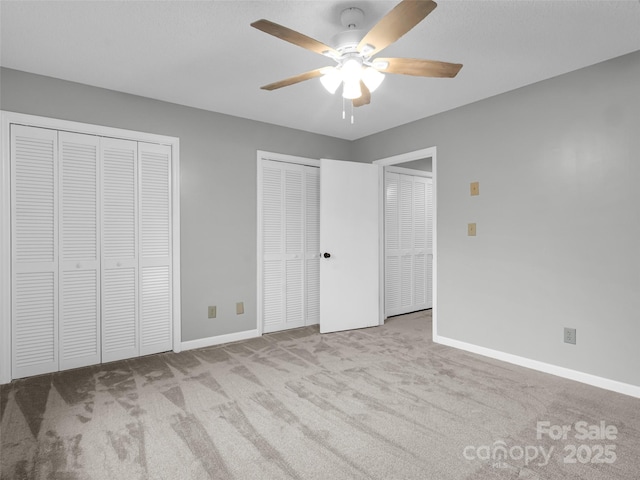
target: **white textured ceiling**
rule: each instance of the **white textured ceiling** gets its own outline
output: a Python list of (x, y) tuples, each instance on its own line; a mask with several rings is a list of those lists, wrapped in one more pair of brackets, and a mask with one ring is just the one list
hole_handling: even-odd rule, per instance
[(341, 31), (340, 11), (354, 5), (366, 13), (364, 29), (368, 29), (398, 2), (394, 1), (68, 1), (1, 1), (1, 65), (11, 68), (351, 140), (368, 135), (640, 49), (640, 0), (597, 1), (539, 0), (481, 1), (440, 0), (437, 9), (405, 36), (382, 52), (381, 56), (425, 58), (465, 64), (456, 79), (431, 79), (390, 74), (372, 97), (372, 104), (356, 109), (355, 125), (341, 119), (342, 98), (328, 94), (316, 79), (271, 92), (260, 90), (259, 86), (332, 63), (329, 59), (285, 42), (250, 27), (250, 23), (263, 17), (329, 44), (333, 35)]

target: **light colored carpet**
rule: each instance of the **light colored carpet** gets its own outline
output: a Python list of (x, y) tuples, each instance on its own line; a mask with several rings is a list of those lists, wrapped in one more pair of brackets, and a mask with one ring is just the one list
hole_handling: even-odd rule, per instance
[[(16, 381), (1, 388), (1, 479), (438, 479), (640, 479), (640, 400), (433, 344), (429, 311), (388, 319), (386, 326), (320, 336), (316, 326), (268, 335), (257, 339), (176, 354), (165, 354)], [(603, 422), (609, 429), (609, 439), (577, 439), (579, 424), (599, 430)], [(537, 422), (548, 422), (549, 428), (570, 426), (566, 439), (552, 439), (545, 431), (538, 439)], [(552, 452), (547, 463), (543, 455)]]

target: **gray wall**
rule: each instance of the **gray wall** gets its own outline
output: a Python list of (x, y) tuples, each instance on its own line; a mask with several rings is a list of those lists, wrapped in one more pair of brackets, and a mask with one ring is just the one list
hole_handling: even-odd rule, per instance
[[(369, 161), (437, 145), (438, 280), (439, 334), (445, 337), (640, 386), (640, 93), (640, 51), (356, 141), (353, 159)], [(577, 346), (563, 344), (563, 326), (577, 328)], [(469, 197), (469, 182), (480, 181), (480, 197)], [(477, 237), (466, 237), (466, 223), (477, 222)]]
[[(189, 340), (255, 328), (256, 266), (256, 149), (313, 157), (335, 157), (365, 162), (437, 145), (439, 280), (439, 334), (446, 337), (640, 386), (640, 213), (640, 152), (640, 51), (619, 58), (359, 140), (349, 142), (10, 70), (1, 70), (0, 109), (176, 136), (181, 138), (182, 182), (182, 230), (183, 340)], [(577, 327), (577, 345), (571, 346), (562, 342), (563, 326)], [(206, 305), (218, 305), (218, 320), (206, 319)], [(469, 197), (470, 181), (480, 181), (480, 197)], [(236, 317), (233, 310), (236, 301), (245, 301), (246, 315)], [(478, 237), (466, 236), (466, 223), (477, 222)]]
[[(347, 141), (135, 96), (3, 68), (0, 72), (0, 108), (4, 110), (179, 137), (181, 150), (181, 233), (182, 335), (183, 341), (248, 330), (256, 328), (257, 221), (256, 212), (256, 150), (263, 150), (315, 158), (325, 157), (351, 158), (351, 144)], [(217, 318), (213, 320), (207, 318), (207, 305), (217, 305)], [(235, 316), (235, 302), (245, 302), (245, 315)]]

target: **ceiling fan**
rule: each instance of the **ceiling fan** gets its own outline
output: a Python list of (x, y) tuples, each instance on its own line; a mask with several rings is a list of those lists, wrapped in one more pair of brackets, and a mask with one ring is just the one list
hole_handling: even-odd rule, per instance
[(348, 29), (336, 35), (333, 40), (334, 48), (298, 32), (264, 19), (251, 23), (253, 27), (288, 42), (333, 59), (338, 65), (319, 68), (260, 87), (269, 91), (292, 85), (314, 78), (319, 77), (324, 87), (333, 95), (342, 84), (343, 88), (342, 97), (351, 100), (353, 106), (358, 107), (369, 104), (371, 99), (371, 93), (380, 85), (384, 78), (384, 73), (400, 74), (427, 77), (455, 77), (461, 68), (462, 64), (410, 58), (372, 58), (378, 53), (396, 41), (419, 23), (436, 8), (437, 4), (431, 0), (402, 0), (368, 32), (357, 29), (365, 15), (359, 8), (346, 8), (341, 15), (341, 23)]

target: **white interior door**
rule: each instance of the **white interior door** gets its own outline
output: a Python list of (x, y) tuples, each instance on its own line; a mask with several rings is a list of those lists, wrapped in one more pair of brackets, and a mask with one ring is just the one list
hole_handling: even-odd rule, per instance
[(323, 256), (320, 263), (320, 332), (325, 333), (380, 325), (380, 204), (379, 185), (381, 168), (377, 165), (322, 159), (320, 169), (320, 245)]
[(133, 141), (108, 138), (103, 138), (101, 143), (102, 165), (102, 276), (101, 280), (102, 290), (102, 361), (106, 362), (139, 356), (138, 287), (138, 212), (136, 199), (138, 190), (137, 165), (137, 143)]
[(171, 146), (162, 145), (138, 142), (139, 204), (139, 269), (140, 309), (139, 314), (140, 322), (140, 356), (171, 350), (173, 343), (172, 328), (173, 324), (172, 309), (172, 223), (171, 200)]
[(58, 155), (57, 132), (53, 130), (16, 125), (11, 125), (11, 166), (12, 244), (12, 377), (17, 378), (51, 372), (58, 370), (58, 189), (57, 183)]
[(59, 369), (63, 370), (101, 363), (100, 316), (100, 253), (99, 190), (99, 136), (59, 132), (59, 176), (60, 180), (59, 225), (59, 273)]

